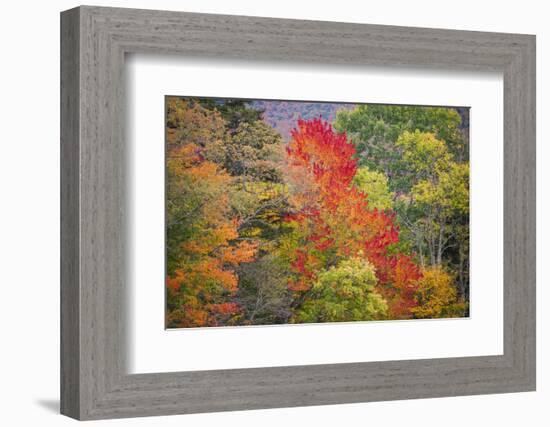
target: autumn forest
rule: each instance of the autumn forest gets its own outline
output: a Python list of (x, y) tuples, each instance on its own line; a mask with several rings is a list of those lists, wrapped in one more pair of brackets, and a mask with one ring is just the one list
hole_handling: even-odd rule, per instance
[(461, 317), (469, 317), (469, 109), (464, 107), (437, 107), (174, 97), (166, 97), (166, 328), (176, 328)]

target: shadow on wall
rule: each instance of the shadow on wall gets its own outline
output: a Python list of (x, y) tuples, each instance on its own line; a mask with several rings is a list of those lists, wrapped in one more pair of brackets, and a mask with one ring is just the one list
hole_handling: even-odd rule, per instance
[(45, 409), (51, 412), (58, 413), (60, 412), (60, 404), (59, 399), (39, 399), (35, 401), (35, 403)]

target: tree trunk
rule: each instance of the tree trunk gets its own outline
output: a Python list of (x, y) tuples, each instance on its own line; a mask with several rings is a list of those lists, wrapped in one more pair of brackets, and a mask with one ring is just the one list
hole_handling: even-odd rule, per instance
[(444, 240), (443, 242), (445, 227), (445, 223), (441, 223), (439, 229), (438, 245), (437, 252), (437, 264), (441, 266), (442, 260), (443, 250)]

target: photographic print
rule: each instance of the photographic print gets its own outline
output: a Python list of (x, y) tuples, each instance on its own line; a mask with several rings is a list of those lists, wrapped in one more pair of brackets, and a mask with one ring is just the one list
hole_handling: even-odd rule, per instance
[(368, 104), (166, 96), (165, 153), (166, 328), (212, 327), (469, 317), (469, 111), (468, 107)]

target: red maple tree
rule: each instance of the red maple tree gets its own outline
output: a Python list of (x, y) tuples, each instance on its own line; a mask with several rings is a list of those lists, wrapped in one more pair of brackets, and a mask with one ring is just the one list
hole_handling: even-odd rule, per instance
[(297, 128), (293, 130), (287, 150), (289, 181), (293, 187), (291, 200), (294, 210), (286, 216), (286, 221), (293, 223), (304, 234), (300, 245), (295, 248), (291, 265), (295, 278), (289, 282), (289, 289), (300, 293), (309, 290), (316, 279), (316, 272), (335, 264), (339, 258), (362, 256), (375, 266), (378, 282), (378, 290), (389, 302), (389, 313), (392, 318), (411, 318), (411, 309), (417, 304), (414, 295), (421, 272), (410, 256), (399, 253), (389, 253), (390, 246), (398, 241), (399, 229), (395, 222), (395, 214), (369, 208), (368, 195), (353, 185), (353, 179), (357, 171), (356, 151), (354, 145), (347, 140), (346, 135), (335, 133), (330, 125), (320, 119), (305, 121), (299, 119)]

